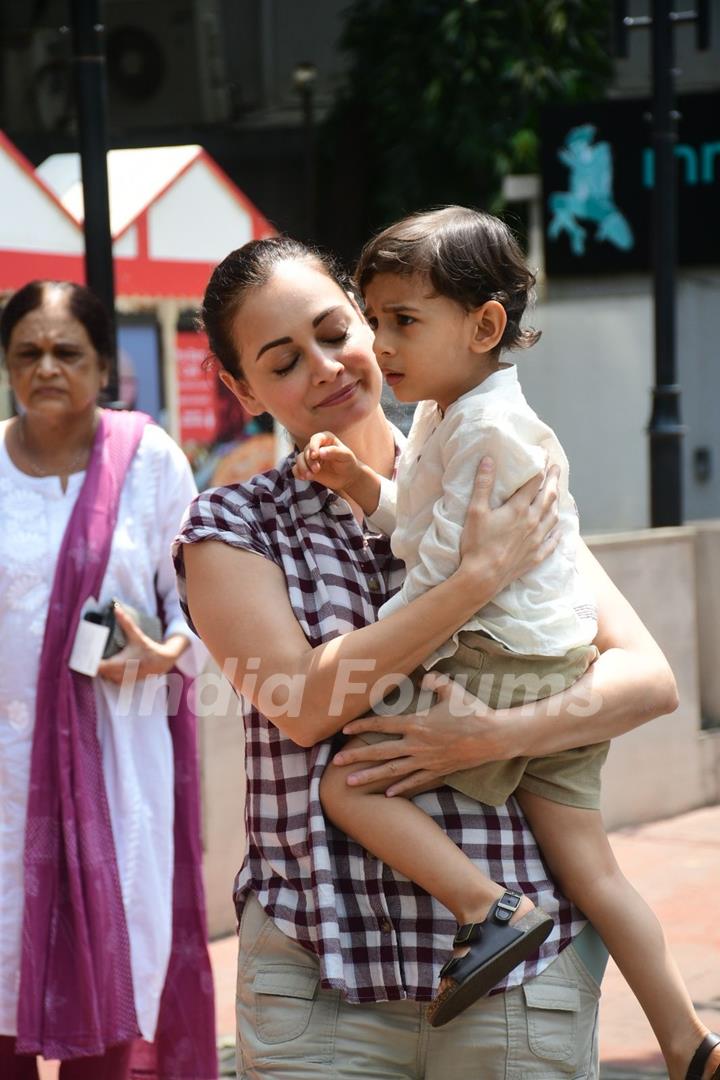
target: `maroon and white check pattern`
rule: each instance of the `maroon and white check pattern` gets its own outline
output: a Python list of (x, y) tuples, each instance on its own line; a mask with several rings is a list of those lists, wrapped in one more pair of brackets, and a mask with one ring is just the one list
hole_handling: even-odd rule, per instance
[[(247, 777), (247, 853), (234, 885), (237, 901), (252, 891), (279, 928), (320, 957), (323, 986), (340, 989), (352, 1003), (408, 998), (425, 1001), (434, 995), (439, 967), (447, 958), (455, 925), (448, 912), (424, 892), (366, 852), (325, 822), (319, 800), (319, 781), (337, 740), (326, 740), (307, 750), (296, 745), (247, 702), (245, 706)], [(404, 568), (392, 555), (388, 538), (363, 532), (343, 499), (318, 484), (297, 481), (291, 473), (292, 455), (275, 471), (260, 475), (244, 485), (206, 490), (191, 504), (173, 549), (181, 601), (187, 615), (182, 545), (211, 538), (275, 562), (285, 573), (291, 606), (309, 642), (316, 645), (374, 621), (379, 607), (400, 584)], [(555, 892), (528, 827), (514, 799), (503, 808), (488, 808), (444, 786), (418, 797), (418, 802), (494, 880), (523, 891), (555, 918), (557, 924), (536, 959), (519, 966), (502, 986), (518, 985), (541, 971), (584, 925), (579, 913)]]

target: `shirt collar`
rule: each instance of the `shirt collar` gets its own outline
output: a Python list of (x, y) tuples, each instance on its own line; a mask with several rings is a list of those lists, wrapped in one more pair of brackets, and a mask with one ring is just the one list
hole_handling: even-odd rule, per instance
[(502, 396), (511, 395), (519, 388), (519, 383), (516, 366), (513, 364), (497, 370), (476, 386), (457, 399), (453, 404), (465, 401), (477, 396), (499, 391)]

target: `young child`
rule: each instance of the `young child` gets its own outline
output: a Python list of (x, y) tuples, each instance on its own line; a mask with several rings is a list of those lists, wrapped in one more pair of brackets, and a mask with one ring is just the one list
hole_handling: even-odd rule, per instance
[[(543, 564), (501, 592), (412, 675), (416, 691), (427, 668), (462, 678), (468, 690), (496, 709), (544, 697), (573, 685), (597, 657), (595, 611), (576, 570), (578, 515), (569, 491), (567, 459), (553, 431), (536, 416), (523, 397), (514, 366), (501, 360), (504, 350), (531, 346), (539, 335), (519, 325), (535, 281), (506, 225), (492, 216), (456, 206), (410, 216), (380, 233), (362, 252), (356, 276), (375, 335), (375, 352), (386, 379), (400, 402), (420, 401), (399, 465), (396, 485), (377, 475), (330, 433), (314, 435), (295, 464), (297, 476), (326, 484), (359, 504), (377, 527), (392, 535), (393, 552), (405, 561), (407, 574), (403, 587), (380, 611), (381, 618), (451, 574), (459, 564), (459, 541), (476, 470), (487, 455), (497, 463), (493, 497), (496, 504), (552, 464), (560, 466), (559, 544)], [(527, 816), (557, 883), (595, 925), (642, 1005), (658, 1037), (672, 1079), (720, 1077), (719, 1037), (711, 1035), (698, 1019), (653, 913), (622, 875), (612, 855), (599, 813), (600, 771), (609, 747), (604, 743), (540, 758), (493, 762), (444, 778), (449, 785), (483, 802), (499, 806), (514, 792)], [(320, 787), (326, 816), (371, 852), (425, 889), (451, 911), (459, 923), (452, 957), (441, 971), (441, 988), (428, 1013), (431, 1025), (445, 1025), (539, 947), (552, 928), (552, 920), (524, 895), (484, 876), (428, 815), (408, 799), (386, 799), (385, 785), (347, 786), (346, 778), (357, 766), (328, 768)], [(417, 711), (417, 694), (401, 711)]]

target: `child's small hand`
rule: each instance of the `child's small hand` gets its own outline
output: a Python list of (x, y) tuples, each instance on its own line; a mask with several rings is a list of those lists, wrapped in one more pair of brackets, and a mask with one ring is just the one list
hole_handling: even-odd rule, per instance
[(343, 444), (336, 436), (329, 432), (321, 432), (313, 435), (303, 450), (298, 454), (292, 472), (299, 480), (316, 481), (335, 491), (346, 490), (358, 476), (360, 469), (360, 464), (353, 451)]

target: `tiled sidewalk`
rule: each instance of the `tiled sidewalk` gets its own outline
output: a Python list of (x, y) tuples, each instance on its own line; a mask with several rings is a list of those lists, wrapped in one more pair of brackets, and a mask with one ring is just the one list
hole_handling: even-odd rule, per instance
[[(666, 821), (619, 831), (612, 835), (613, 847), (620, 864), (629, 878), (654, 909), (664, 927), (669, 944), (683, 974), (698, 1012), (709, 1027), (720, 1032), (720, 807), (710, 807)], [(616, 968), (611, 962), (603, 983), (603, 999), (601, 1009), (601, 1058), (604, 1078), (615, 1080), (644, 1077), (665, 1077), (661, 1057), (646, 1019)]]

